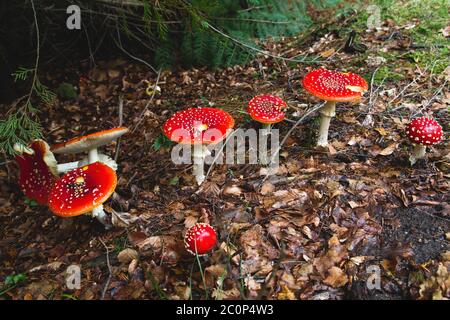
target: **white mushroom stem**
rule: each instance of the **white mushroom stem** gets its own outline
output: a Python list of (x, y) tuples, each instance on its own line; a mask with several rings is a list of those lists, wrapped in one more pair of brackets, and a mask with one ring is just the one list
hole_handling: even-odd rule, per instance
[(412, 154), (409, 159), (412, 166), (418, 159), (421, 159), (425, 157), (426, 151), (426, 146), (417, 144), (415, 144), (413, 148)]
[[(88, 157), (86, 157), (79, 161), (69, 162), (70, 163), (57, 164), (57, 170), (58, 174), (65, 173), (88, 164), (90, 164)], [(112, 159), (108, 156), (100, 153), (98, 155), (98, 161), (102, 162), (102, 163), (107, 165), (113, 169), (113, 170), (117, 171), (117, 163)]]
[(198, 184), (200, 186), (205, 179), (204, 170), (204, 162), (205, 158), (209, 153), (209, 151), (206, 145), (196, 144), (195, 144), (193, 149), (193, 173)]
[(78, 168), (79, 161), (74, 161), (76, 162), (72, 162), (61, 164), (57, 164), (57, 170), (58, 174), (65, 173), (74, 169)]
[[(98, 157), (97, 161), (98, 161), (108, 166), (114, 170), (116, 172), (118, 167), (116, 162), (110, 157), (104, 154), (98, 153)], [(89, 159), (90, 158), (86, 157), (84, 158), (78, 162), (78, 167), (81, 167), (85, 165), (90, 164)]]
[(99, 161), (99, 157), (97, 148), (93, 148), (95, 149), (90, 149), (88, 152), (88, 160), (89, 164), (93, 163), (97, 161)]
[(327, 103), (321, 109), (319, 112), (321, 115), (321, 117), (319, 133), (317, 141), (317, 145), (319, 146), (326, 147), (328, 144), (328, 135), (331, 118), (335, 117), (335, 108), (336, 102), (332, 101), (327, 101)]
[(103, 209), (103, 205), (100, 205), (98, 206), (92, 210), (92, 216), (94, 217), (104, 225), (106, 229), (109, 229), (111, 226), (107, 218), (107, 216)]

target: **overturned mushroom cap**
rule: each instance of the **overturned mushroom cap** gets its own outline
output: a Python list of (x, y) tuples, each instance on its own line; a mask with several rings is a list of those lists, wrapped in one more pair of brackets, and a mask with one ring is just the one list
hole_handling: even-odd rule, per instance
[(324, 68), (319, 68), (308, 73), (303, 80), (303, 87), (311, 94), (321, 99), (329, 101), (344, 102), (349, 102), (358, 101), (364, 92), (368, 90), (368, 85), (365, 79), (356, 74), (348, 72), (344, 73), (328, 70)]
[(47, 204), (50, 191), (58, 177), (56, 169), (56, 161), (47, 143), (42, 140), (34, 140), (27, 148), (17, 144), (13, 147), (19, 154), (15, 158), (20, 167), (20, 173), (19, 184), (27, 198), (34, 200), (41, 205)]
[(118, 138), (129, 131), (126, 127), (117, 127), (110, 129), (101, 131), (84, 136), (75, 138), (62, 143), (57, 144), (53, 145), (51, 149), (54, 153), (61, 154), (65, 154), (78, 153), (94, 149), (107, 144), (114, 140), (118, 139)]
[(234, 125), (234, 120), (232, 116), (223, 110), (214, 108), (189, 108), (175, 113), (172, 117), (167, 120), (163, 127), (163, 133), (171, 140), (178, 143), (189, 144), (211, 144), (216, 143), (224, 139)]
[(188, 229), (185, 235), (184, 241), (186, 249), (192, 254), (204, 255), (210, 251), (214, 248), (217, 242), (217, 236), (216, 232), (213, 227), (208, 224), (204, 223), (198, 223)]
[(426, 117), (420, 117), (412, 120), (406, 129), (406, 133), (411, 142), (421, 145), (433, 145), (438, 143), (442, 138), (443, 133), (442, 128), (440, 124), (434, 120)]
[(80, 215), (91, 211), (98, 206), (102, 204), (111, 196), (115, 189), (117, 182), (117, 177), (113, 169), (99, 162), (96, 162), (73, 170), (67, 173), (57, 181), (51, 190), (48, 203), (51, 210), (54, 214), (64, 217), (68, 217)]
[(276, 96), (270, 95), (259, 95), (251, 99), (248, 105), (247, 111), (252, 118), (257, 121), (266, 124), (270, 124), (277, 123), (281, 121), (285, 118), (285, 113), (281, 110), (286, 107), (286, 103), (280, 98)]

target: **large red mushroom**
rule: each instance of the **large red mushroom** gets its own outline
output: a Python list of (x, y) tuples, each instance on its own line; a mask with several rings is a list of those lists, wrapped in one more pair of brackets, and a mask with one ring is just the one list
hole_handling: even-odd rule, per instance
[(368, 90), (368, 85), (365, 79), (356, 74), (348, 72), (344, 73), (328, 70), (324, 68), (319, 68), (308, 73), (303, 80), (303, 86), (309, 93), (323, 100), (327, 101), (320, 111), (321, 115), (321, 120), (319, 133), (317, 141), (318, 146), (326, 147), (328, 144), (328, 134), (331, 118), (335, 116), (335, 108), (336, 102), (356, 102), (360, 100), (364, 92)]
[(410, 160), (411, 164), (414, 164), (417, 160), (425, 157), (426, 151), (426, 147), (439, 143), (441, 140), (443, 135), (443, 131), (441, 125), (436, 121), (432, 119), (425, 117), (420, 117), (412, 120), (406, 129), (406, 133), (409, 139), (414, 145), (413, 151)]
[(99, 162), (96, 162), (68, 172), (55, 183), (50, 193), (48, 202), (50, 210), (56, 215), (63, 217), (71, 217), (81, 215), (92, 211), (92, 215), (107, 227), (106, 216), (102, 204), (111, 196), (115, 189), (117, 182), (117, 177), (114, 170), (108, 166)]
[(184, 241), (186, 249), (193, 255), (204, 255), (211, 251), (215, 247), (217, 243), (217, 233), (213, 227), (206, 223), (197, 223), (186, 231)]
[(287, 105), (285, 101), (278, 97), (273, 95), (259, 95), (254, 97), (249, 101), (247, 111), (251, 118), (263, 124), (263, 127), (266, 135), (270, 132), (270, 125), (280, 122), (285, 119), (285, 114), (283, 110)]
[(193, 173), (199, 186), (205, 179), (204, 170), (204, 161), (209, 152), (207, 145), (211, 144), (215, 144), (221, 141), (227, 136), (234, 125), (234, 118), (224, 110), (213, 108), (189, 108), (175, 113), (172, 117), (167, 120), (163, 127), (163, 132), (166, 137), (175, 142), (182, 144), (186, 144), (193, 145)]
[(47, 143), (42, 140), (34, 140), (28, 147), (17, 144), (13, 147), (18, 154), (15, 158), (20, 168), (20, 173), (19, 184), (25, 195), (30, 199), (35, 200), (38, 204), (45, 205), (47, 204), (50, 191), (58, 177), (56, 170), (56, 161)]

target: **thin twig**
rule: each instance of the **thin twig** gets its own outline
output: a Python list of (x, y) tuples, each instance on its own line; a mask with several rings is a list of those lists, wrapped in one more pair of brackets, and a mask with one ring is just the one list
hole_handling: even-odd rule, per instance
[(256, 52), (276, 59), (280, 59), (285, 61), (289, 61), (303, 63), (320, 63), (323, 61), (306, 61), (306, 59), (299, 59), (289, 58), (273, 54), (268, 51), (257, 48), (247, 44), (235, 38), (234, 38), (222, 31), (210, 24), (208, 24), (209, 28), (210, 28), (217, 33), (224, 37), (229, 39), (239, 45), (248, 49), (252, 50)]
[[(119, 126), (120, 128), (123, 124), (123, 94), (120, 94), (119, 97)], [(117, 144), (116, 145), (114, 161), (117, 163), (119, 154), (121, 139), (121, 137), (120, 136), (117, 140)]]
[[(320, 110), (325, 104), (326, 103), (322, 103), (306, 112), (289, 130), (282, 140), (280, 144), (276, 150), (271, 156), (270, 161), (268, 165), (269, 168), (272, 164), (275, 158), (279, 153), (282, 147), (288, 138), (298, 125), (311, 114), (318, 110)], [(270, 174), (269, 175), (270, 169), (269, 171), (261, 182), (260, 185), (261, 185), (266, 181)]]
[[(222, 146), (219, 152), (216, 152), (216, 154), (213, 160), (210, 165), (208, 170), (205, 176), (205, 179), (206, 181), (215, 163), (222, 154), (223, 150), (227, 144), (228, 141), (234, 136), (234, 132), (231, 132), (227, 137), (222, 145)], [(240, 128), (238, 126), (238, 128), (236, 130)]]
[(32, 82), (31, 89), (26, 102), (24, 106), (28, 106), (30, 102), (35, 86), (37, 79), (37, 69), (39, 64), (40, 52), (40, 32), (37, 17), (36, 8), (35, 10), (34, 0), (30, 0), (32, 7), (34, 19), (36, 30), (36, 39), (37, 43), (36, 48), (36, 53), (35, 68)]
[(106, 255), (107, 265), (109, 272), (109, 274), (101, 295), (101, 300), (104, 300), (105, 296), (111, 280), (112, 276), (112, 270), (109, 257), (109, 250), (108, 248), (101, 238), (100, 237), (98, 238), (106, 250)]
[(415, 112), (412, 116), (411, 118), (413, 118), (417, 115), (423, 112), (423, 110), (427, 108), (436, 98), (442, 91), (446, 86), (448, 82), (448, 80), (445, 80), (443, 84), (438, 88), (435, 93), (428, 101), (424, 106), (419, 109), (419, 111)]
[(148, 102), (141, 113), (138, 119), (140, 119), (139, 120), (131, 131), (132, 133), (135, 132), (135, 131), (142, 121), (143, 121), (145, 113), (152, 102), (157, 91), (156, 89), (159, 83), (159, 81), (161, 73), (161, 69), (159, 69), (157, 73), (157, 78), (154, 86), (155, 90), (153, 90), (152, 94), (149, 101)]
[(122, 51), (135, 60), (136, 60), (144, 64), (154, 71), (156, 74), (157, 70), (154, 67), (144, 60), (137, 57), (133, 55), (123, 48), (122, 42), (121, 40), (119, 28), (118, 24), (118, 20), (116, 20), (117, 35), (119, 43), (118, 44), (116, 40), (113, 36), (114, 43), (115, 42)]

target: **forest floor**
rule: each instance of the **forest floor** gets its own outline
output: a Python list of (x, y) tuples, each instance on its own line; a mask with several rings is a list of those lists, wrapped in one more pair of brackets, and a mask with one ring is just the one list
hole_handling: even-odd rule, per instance
[[(316, 63), (300, 63), (258, 55), (250, 64), (213, 71), (201, 69), (161, 72), (159, 77), (141, 64), (123, 58), (96, 62), (95, 68), (86, 63), (75, 69), (49, 70), (46, 81), (53, 89), (65, 82), (77, 87), (77, 99), (60, 99), (41, 114), (45, 140), (52, 143), (119, 125), (119, 101), (123, 100), (123, 124), (131, 130), (120, 143), (117, 193), (107, 203), (106, 210), (112, 215), (115, 228), (107, 231), (88, 215), (67, 220), (53, 215), (47, 208), (33, 205), (23, 197), (17, 185), (17, 169), (12, 161), (0, 165), (0, 299), (299, 299), (421, 299), (450, 297), (450, 142), (448, 132), (450, 98), (448, 58), (448, 28), (434, 30), (429, 17), (417, 15), (413, 8), (393, 9), (396, 18), (385, 18), (379, 31), (365, 31), (364, 14), (321, 25), (308, 35), (263, 44), (272, 54), (292, 58), (306, 54), (318, 57)], [(258, 165), (215, 165), (201, 189), (196, 186), (189, 167), (171, 163), (170, 148), (161, 136), (161, 126), (175, 111), (194, 106), (212, 106), (222, 108), (235, 116), (236, 127), (255, 128), (259, 126), (245, 114), (246, 103), (256, 94), (269, 93), (281, 96), (288, 103), (287, 120), (276, 125), (282, 138), (302, 115), (319, 103), (302, 89), (301, 80), (306, 73), (319, 66), (358, 73), (366, 78), (371, 87), (359, 104), (339, 104), (330, 128), (330, 147), (328, 151), (314, 149), (314, 141), (318, 126), (317, 113), (308, 116), (294, 130), (282, 147), (279, 173), (265, 180), (264, 168)], [(408, 159), (411, 147), (403, 131), (412, 117), (429, 114), (443, 125), (445, 140), (429, 149), (427, 160), (410, 167)], [(198, 221), (211, 223), (219, 233), (218, 248), (209, 256), (197, 260), (184, 250), (183, 231)], [(81, 289), (69, 290), (66, 286), (66, 268), (73, 264), (81, 266)], [(146, 94), (147, 82), (162, 88), (152, 99)], [(103, 149), (106, 154), (114, 155), (115, 143)], [(59, 156), (59, 163), (76, 159), (69, 156)], [(439, 15), (439, 10), (427, 9), (428, 15)], [(356, 35), (353, 41), (348, 41), (353, 29)], [(376, 275), (381, 276), (378, 288)]]

